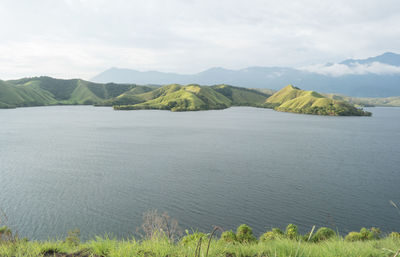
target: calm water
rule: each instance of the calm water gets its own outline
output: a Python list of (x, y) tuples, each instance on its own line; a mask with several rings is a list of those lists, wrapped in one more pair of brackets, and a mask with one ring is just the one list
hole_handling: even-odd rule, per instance
[(132, 236), (139, 225), (144, 211), (155, 208), (165, 211), (177, 219), (184, 228), (196, 228), (209, 232), (214, 224), (232, 230), (244, 222), (253, 227), (257, 235), (272, 227), (284, 227), (289, 223), (297, 223), (303, 232), (310, 229), (312, 225), (333, 227), (345, 232), (365, 226), (377, 226), (385, 231), (400, 230), (400, 215), (389, 203), (390, 199), (400, 204), (400, 108), (372, 108), (373, 117), (327, 117), (281, 113), (266, 109), (240, 107), (216, 111), (174, 113), (166, 111), (114, 111), (110, 108), (60, 106), (0, 110), (0, 206), (7, 215), (11, 226), (24, 236), (34, 239), (62, 237), (68, 230), (78, 227), (85, 238), (108, 232), (120, 238)]

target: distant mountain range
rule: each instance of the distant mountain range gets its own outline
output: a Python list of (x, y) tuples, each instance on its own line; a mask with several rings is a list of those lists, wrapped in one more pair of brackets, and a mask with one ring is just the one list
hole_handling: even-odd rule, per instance
[(228, 84), (230, 85), (251, 88), (268, 88), (277, 90), (288, 84), (294, 84), (306, 90), (313, 90), (325, 93), (332, 93), (345, 94), (350, 96), (365, 97), (381, 97), (400, 96), (400, 55), (388, 52), (378, 56), (365, 59), (351, 59), (345, 60), (339, 63), (333, 63), (322, 65), (316, 65), (297, 69), (285, 67), (253, 67), (237, 70), (233, 70), (221, 68), (212, 68), (202, 72), (195, 74), (186, 75), (182, 74), (153, 71), (147, 71), (143, 72), (129, 69), (111, 68), (92, 78), (92, 82), (107, 83), (111, 82), (118, 83), (152, 84), (163, 85), (176, 83), (181, 84), (190, 84), (194, 83), (204, 85)]

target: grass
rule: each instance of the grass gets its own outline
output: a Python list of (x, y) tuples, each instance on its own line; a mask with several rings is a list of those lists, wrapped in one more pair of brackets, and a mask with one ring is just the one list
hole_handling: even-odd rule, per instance
[(62, 104), (79, 104), (84, 105), (91, 104), (99, 104), (108, 99), (110, 99), (120, 95), (136, 87), (140, 87), (141, 86), (122, 84), (104, 84), (94, 83), (78, 79), (62, 80), (64, 79), (56, 79), (48, 77), (34, 77), (17, 80), (0, 81), (0, 108), (6, 108), (34, 106), (42, 106)]
[(262, 91), (226, 85), (202, 86), (193, 84), (184, 86), (176, 84), (167, 85), (162, 87), (121, 84), (102, 84), (76, 79), (65, 80), (46, 77), (35, 77), (6, 81), (0, 81), (0, 108), (10, 108), (32, 106), (63, 105), (82, 105), (113, 106), (115, 110), (155, 109), (177, 111), (191, 111), (224, 109), (233, 106), (247, 106), (267, 108), (273, 108), (278, 111), (324, 115), (339, 115), (358, 116), (371, 115), (363, 111), (346, 101), (329, 98), (313, 91), (305, 91), (290, 85), (271, 95)]
[[(395, 238), (386, 238), (378, 240), (351, 242), (346, 241), (339, 237), (319, 243), (315, 243), (285, 239), (278, 239), (266, 242), (260, 242), (251, 244), (227, 243), (221, 241), (214, 238), (211, 241), (208, 256), (254, 256), (287, 257), (291, 256), (302, 257), (335, 257), (339, 256), (350, 257), (374, 256), (379, 257), (393, 257), (400, 248), (400, 240)], [(71, 254), (78, 253), (82, 256), (108, 256), (112, 257), (139, 256), (175, 256), (177, 257), (194, 256), (199, 241), (192, 241), (186, 244), (178, 242), (172, 243), (168, 240), (164, 238), (140, 241), (134, 239), (128, 240), (121, 240), (111, 239), (107, 237), (96, 237), (95, 239), (76, 245), (71, 245), (63, 241), (21, 241), (14, 243), (6, 243), (0, 244), (0, 256), (4, 257), (13, 256), (55, 256), (55, 253), (62, 254)], [(204, 240), (200, 247), (200, 254), (197, 256), (206, 256), (208, 244), (208, 242)]]
[(357, 108), (348, 102), (340, 100), (336, 100), (324, 96), (314, 91), (305, 91), (291, 85), (290, 85), (277, 92), (269, 98), (267, 99), (266, 103), (272, 105), (276, 111), (321, 115), (342, 116), (370, 116), (370, 113)]
[(152, 91), (141, 94), (129, 95), (125, 94), (112, 101), (116, 103), (113, 109), (122, 110), (151, 109), (156, 109), (176, 111), (191, 111), (217, 109), (224, 109), (233, 106), (246, 106), (265, 107), (264, 104), (269, 95), (255, 90), (225, 85), (210, 86), (191, 85), (181, 86), (183, 85), (171, 84)]

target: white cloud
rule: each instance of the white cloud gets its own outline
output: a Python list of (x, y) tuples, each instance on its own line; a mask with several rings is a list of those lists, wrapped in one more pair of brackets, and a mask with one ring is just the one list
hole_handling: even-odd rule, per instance
[(387, 51), (400, 52), (400, 6), (397, 0), (342, 0), (328, 1), (306, 0), (295, 1), (249, 0), (245, 1), (233, 0), (150, 0), (146, 1), (132, 0), (1, 0), (0, 5), (0, 32), (0, 79), (46, 74), (56, 76), (89, 78), (112, 66), (123, 67), (141, 70), (156, 70), (186, 73), (193, 73), (215, 66), (237, 69), (252, 66), (287, 66), (298, 67), (314, 63), (322, 63), (350, 58), (361, 58), (377, 55)]
[(346, 75), (350, 75), (373, 74), (400, 74), (400, 67), (386, 64), (378, 62), (374, 62), (369, 64), (361, 64), (356, 62), (349, 65), (335, 63), (330, 65), (315, 65), (307, 66), (300, 69), (319, 74), (327, 75), (336, 77)]

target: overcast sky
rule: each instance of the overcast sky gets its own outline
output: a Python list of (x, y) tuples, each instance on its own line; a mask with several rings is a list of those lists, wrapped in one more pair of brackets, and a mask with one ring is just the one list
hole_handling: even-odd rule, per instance
[(0, 0), (0, 79), (6, 79), (42, 75), (47, 75), (62, 78), (81, 78), (88, 79), (111, 67), (131, 68), (143, 71), (150, 70), (184, 73), (196, 73), (214, 66), (236, 69), (252, 66), (282, 66), (297, 67), (310, 66), (322, 63), (340, 61), (347, 58), (362, 58), (378, 55), (387, 51), (400, 53), (400, 5), (398, 0), (336, 0), (332, 1), (310, 0), (282, 0), (278, 1), (260, 0), (163, 0), (6, 0)]

